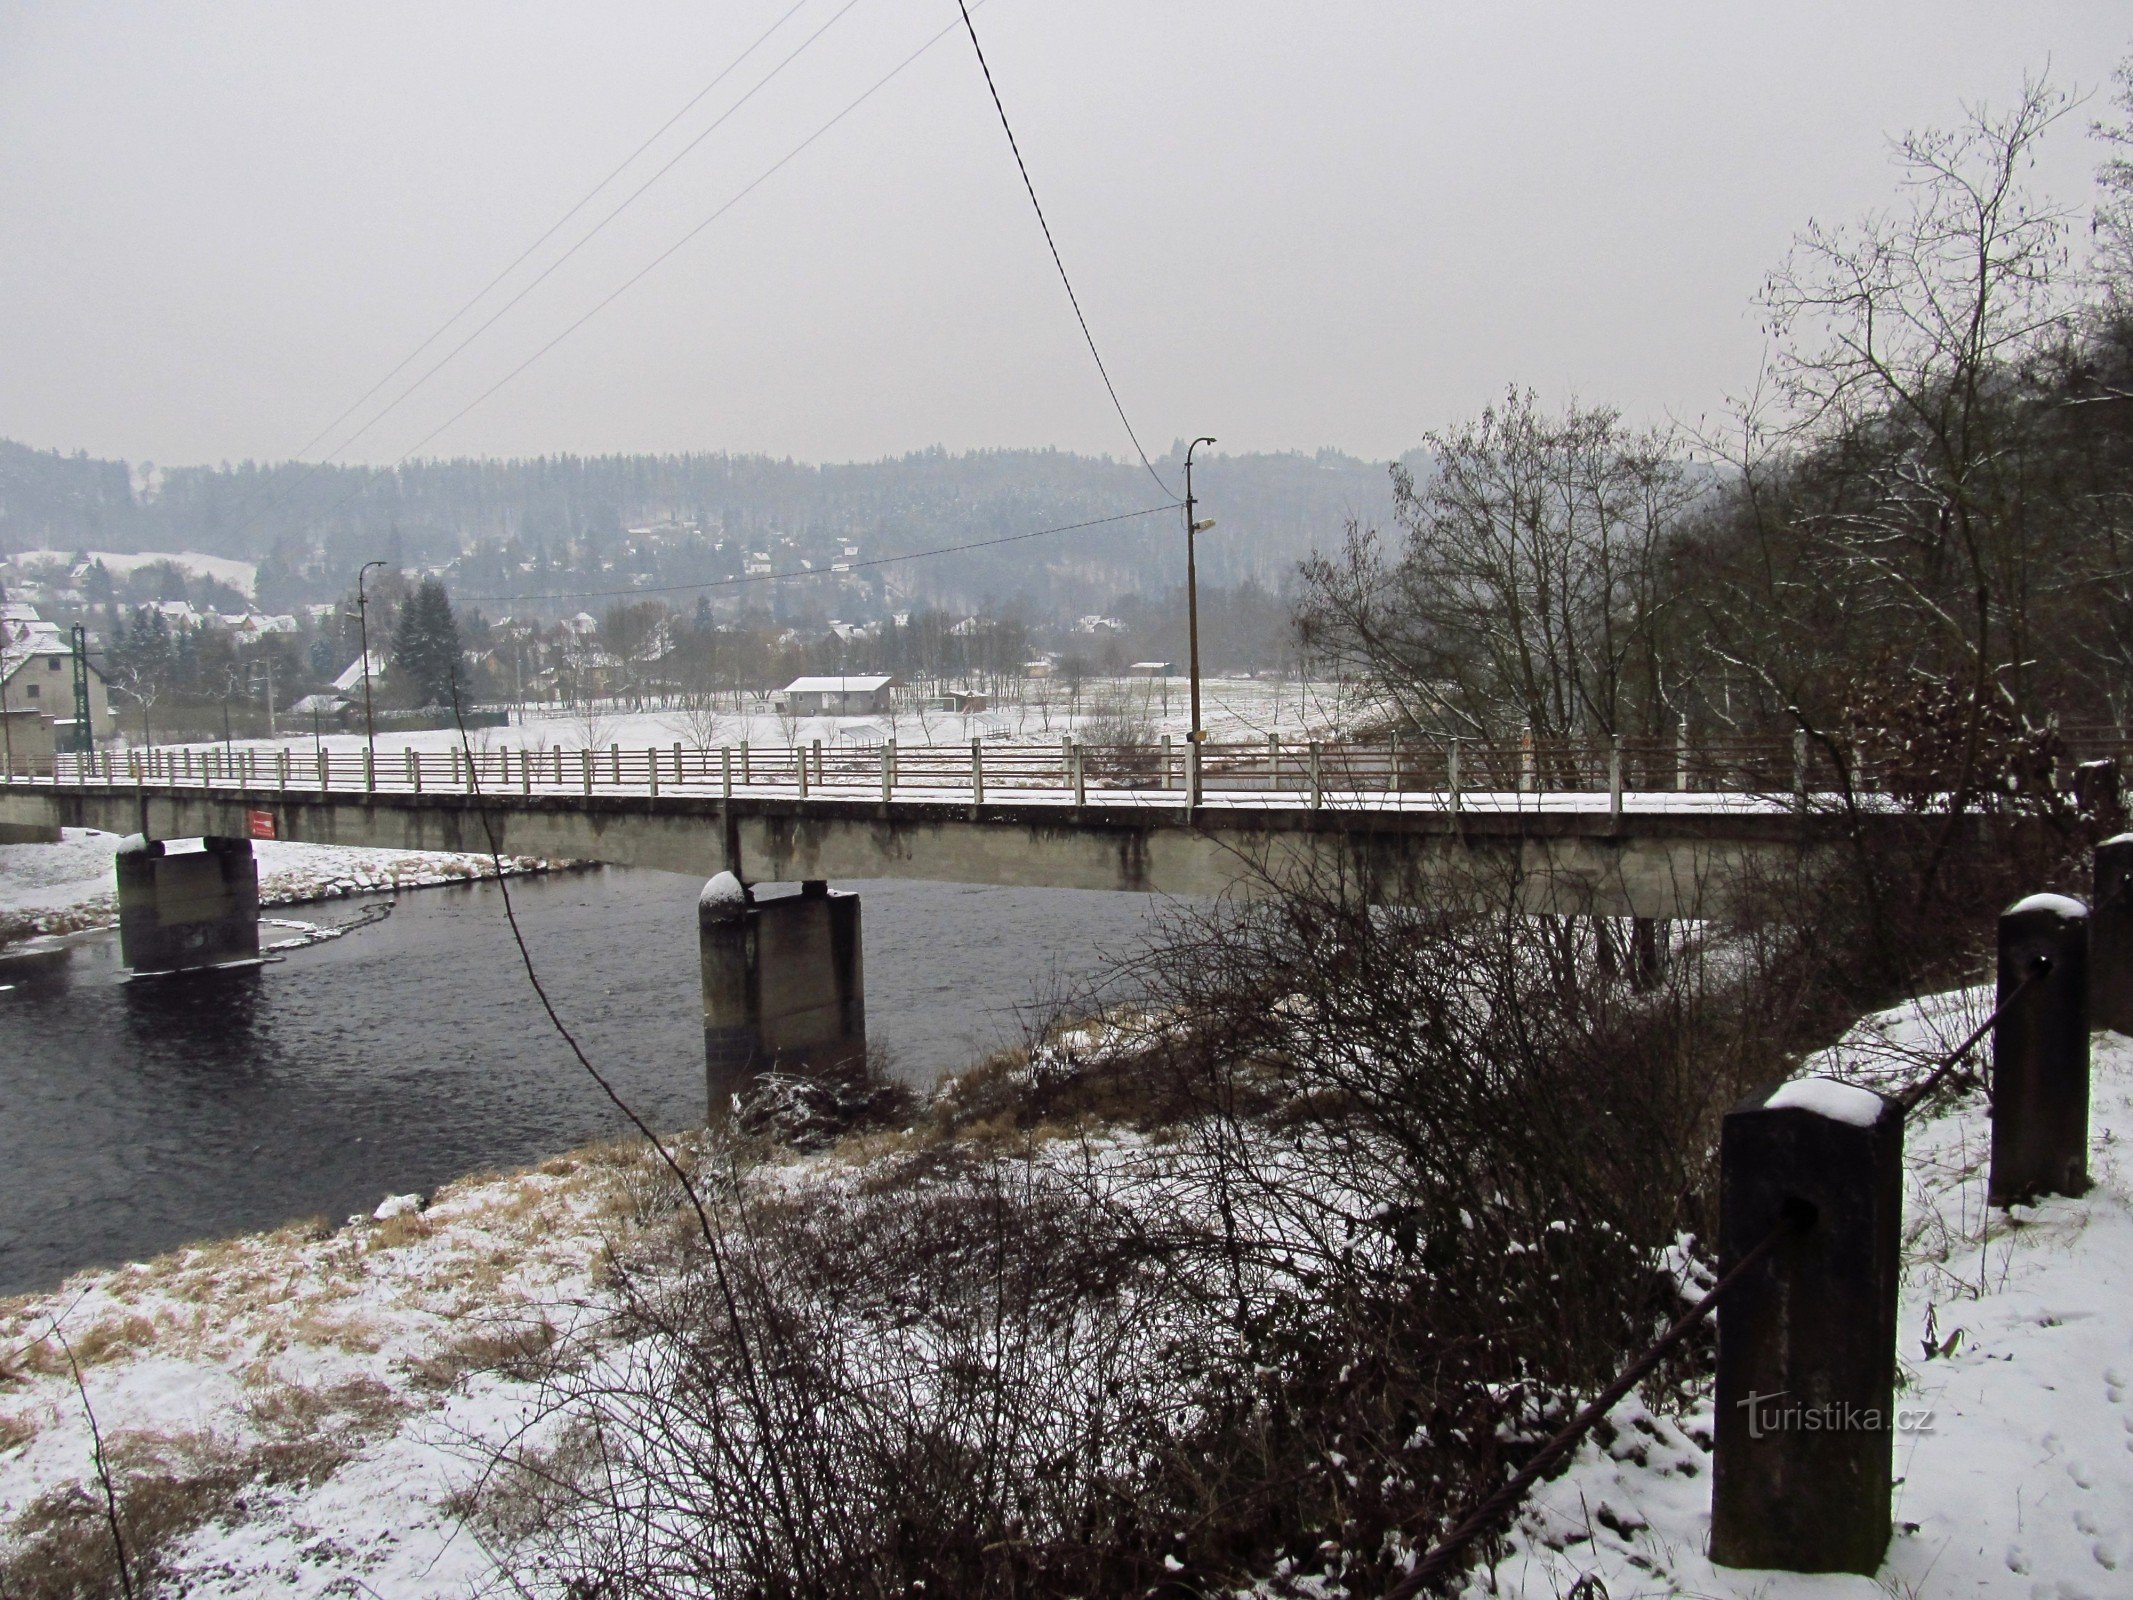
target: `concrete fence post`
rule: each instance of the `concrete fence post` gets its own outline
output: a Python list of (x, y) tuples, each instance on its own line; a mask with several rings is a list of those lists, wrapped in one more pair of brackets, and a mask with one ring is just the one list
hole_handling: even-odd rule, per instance
[(1188, 809), (1199, 807), (1202, 799), (1202, 746), (1196, 741), (1189, 741), (1186, 748), (1186, 804)]
[(1174, 788), (1174, 776), (1172, 738), (1170, 734), (1166, 733), (1161, 736), (1161, 788), (1166, 792)]
[(1807, 810), (1809, 782), (1809, 754), (1808, 737), (1805, 729), (1796, 729), (1793, 736), (1793, 784), (1796, 809), (1803, 813)]
[(720, 750), (721, 778), (721, 799), (730, 802), (733, 795), (734, 773), (732, 747), (723, 745)]
[(290, 776), (290, 766), (289, 753), (286, 749), (278, 750), (276, 755), (277, 773), (277, 786), (285, 791), (289, 786)]
[(1279, 735), (1271, 733), (1268, 736), (1268, 787), (1270, 792), (1280, 789), (1281, 765), (1281, 744)]
[(2080, 1195), (2088, 1189), (2087, 1156), (2090, 1086), (2088, 968), (2089, 914), (2080, 901), (2055, 894), (2036, 894), (2014, 904), (1999, 919), (1997, 989), (2002, 1005), (1993, 1030), (1992, 1139), (1988, 1200), (2002, 1206), (2048, 1194)]
[(891, 803), (893, 792), (893, 741), (885, 741), (880, 750), (880, 765), (881, 799), (884, 805)]
[(422, 783), (420, 761), (415, 751), (410, 747), (404, 751), (407, 780), (413, 792), (419, 795), (422, 791)]
[(376, 792), (376, 777), (374, 751), (366, 747), (363, 758), (363, 770), (365, 792)]
[(1811, 1077), (1751, 1096), (1724, 1116), (1721, 1137), (1720, 1272), (1728, 1272), (1777, 1229), (1779, 1238), (1735, 1283), (1719, 1309), (1711, 1560), (1735, 1568), (1872, 1574), (1879, 1568), (1890, 1536), (1901, 1230), (1903, 1113), (1898, 1104), (1864, 1088)]
[(748, 740), (742, 739), (739, 744), (740, 780), (744, 788), (750, 784), (750, 749)]
[(819, 739), (814, 739), (811, 745), (812, 757), (814, 768), (814, 778), (817, 784), (824, 783), (824, 757), (823, 742)]
[(583, 792), (588, 797), (592, 794), (594, 781), (594, 753), (590, 746), (581, 749), (581, 773)]
[(677, 741), (673, 744), (672, 751), (674, 762), (674, 782), (677, 787), (682, 786), (685, 781), (684, 756), (684, 749), (681, 741)]
[(1617, 734), (1611, 738), (1608, 771), (1609, 799), (1610, 822), (1619, 827), (1623, 813), (1623, 743), (1621, 735)]
[[(533, 791), (533, 773), (534, 759), (532, 753), (522, 748), (519, 754), (520, 787), (523, 795), (531, 795)], [(507, 768), (506, 783), (508, 783), (508, 751), (506, 757)]]
[(2133, 834), (2119, 834), (2099, 844), (2094, 854), (2089, 940), (2091, 1023), (2133, 1036)]
[(660, 781), (658, 752), (656, 747), (647, 747), (648, 791), (650, 797), (658, 798)]
[[(330, 788), (329, 758), (322, 747), (316, 752), (317, 786), (322, 793)], [(188, 759), (188, 770), (190, 764)]]
[(1448, 810), (1455, 815), (1461, 811), (1462, 768), (1462, 748), (1460, 739), (1454, 737), (1449, 742), (1447, 757), (1447, 782)]
[(983, 762), (981, 741), (974, 737), (970, 742), (971, 761), (970, 774), (974, 807), (983, 804), (985, 796)]
[(1321, 742), (1309, 741), (1308, 757), (1309, 805), (1314, 812), (1322, 808), (1322, 765)]
[(810, 777), (808, 753), (805, 747), (796, 747), (793, 752), (796, 768), (799, 799), (806, 800), (810, 794)]
[(1069, 745), (1069, 766), (1075, 807), (1083, 807), (1086, 803), (1086, 789), (1084, 755), (1084, 746), (1077, 738)]
[(1519, 787), (1520, 794), (1534, 792), (1536, 780), (1536, 756), (1534, 734), (1529, 722), (1522, 728), (1520, 744), (1521, 753)]
[(1677, 723), (1675, 753), (1675, 786), (1678, 791), (1688, 791), (1691, 786), (1691, 778), (1689, 754), (1690, 742), (1690, 726), (1688, 716), (1684, 713), (1679, 716)]
[(1388, 749), (1388, 789), (1397, 792), (1404, 789), (1402, 765), (1402, 745), (1399, 732), (1396, 728), (1389, 734)]
[(610, 752), (610, 781), (613, 786), (620, 787), (623, 781), (621, 751), (618, 743), (611, 743)]

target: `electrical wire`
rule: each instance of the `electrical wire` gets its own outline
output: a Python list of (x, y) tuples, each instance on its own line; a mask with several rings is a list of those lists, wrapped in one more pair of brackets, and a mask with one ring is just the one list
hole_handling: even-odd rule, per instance
[[(353, 402), (290, 455), (290, 460), (299, 460), (328, 437), (445, 334), (561, 230), (642, 155), (724, 81), (810, 1), (794, 0), (793, 4), (679, 108), (437, 328)], [(614, 212), (598, 226), (613, 220)]]
[(1163, 505), (1026, 532), (903, 554), (837, 564), (833, 567), (799, 569), (683, 584), (604, 590), (530, 594), (464, 595), (457, 597), (460, 604), (491, 604), (637, 597), (701, 591), (804, 578), (845, 575), (850, 572), (993, 547), (1171, 512), (1173, 506)]
[(1181, 502), (1150, 461), (1127, 414), (1100, 353), (1035, 188), (975, 29), (967, 0), (957, 0), (961, 16), (1027, 192), (1038, 219), (1060, 279), (1066, 291), (1089, 350), (1115, 410), (1144, 468), (1174, 504)]

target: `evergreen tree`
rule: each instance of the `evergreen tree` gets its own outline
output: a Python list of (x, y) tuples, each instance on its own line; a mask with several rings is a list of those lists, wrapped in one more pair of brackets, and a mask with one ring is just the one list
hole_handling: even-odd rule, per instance
[(418, 705), (448, 706), (453, 702), (454, 687), (461, 674), (461, 644), (457, 622), (442, 581), (434, 576), (423, 579), (403, 606), (393, 632), (392, 667), (406, 694)]

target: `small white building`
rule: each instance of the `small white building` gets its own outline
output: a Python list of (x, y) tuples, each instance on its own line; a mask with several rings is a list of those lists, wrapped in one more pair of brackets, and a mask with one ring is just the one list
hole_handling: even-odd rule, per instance
[(791, 716), (866, 716), (890, 711), (893, 678), (886, 674), (801, 676), (773, 695), (773, 704)]
[[(365, 679), (364, 659), (360, 657), (334, 679), (332, 686), (340, 694), (360, 693)], [(386, 676), (386, 662), (382, 656), (374, 651), (369, 654), (369, 677), (374, 687)]]
[[(0, 709), (17, 712), (33, 711), (54, 727), (55, 742), (64, 746), (69, 740), (58, 736), (61, 724), (71, 731), (74, 720), (72, 649), (58, 639), (35, 635), (28, 646), (0, 650)], [(92, 738), (104, 738), (113, 731), (107, 687), (102, 671), (92, 662), (87, 665), (87, 684)]]

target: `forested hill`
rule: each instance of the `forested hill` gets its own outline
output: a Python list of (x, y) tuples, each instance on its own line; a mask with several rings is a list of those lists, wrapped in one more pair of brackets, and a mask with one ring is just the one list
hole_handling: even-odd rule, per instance
[[(918, 453), (877, 462), (818, 466), (766, 457), (713, 454), (417, 462), (395, 469), (246, 464), (165, 469), (40, 451), (0, 440), (0, 552), (40, 547), (193, 551), (270, 562), (290, 588), (342, 584), (373, 555), (436, 566), (483, 545), (517, 544), (547, 565), (614, 548), (630, 527), (674, 520), (758, 549), (784, 535), (807, 546), (847, 539), (871, 558), (1042, 529), (1162, 504), (1166, 497), (1139, 464), (1049, 450)], [(1214, 584), (1253, 579), (1277, 588), (1312, 547), (1335, 547), (1349, 517), (1381, 522), (1392, 504), (1387, 467), (1335, 452), (1228, 455), (1202, 453), (1195, 483), (1220, 530), (1202, 541), (1203, 575)], [(1179, 540), (1174, 517), (1139, 519), (898, 568), (898, 590), (947, 603), (1022, 595), (1041, 604), (1090, 603), (1164, 579)], [(1172, 488), (1183, 490), (1180, 450), (1157, 463)]]

